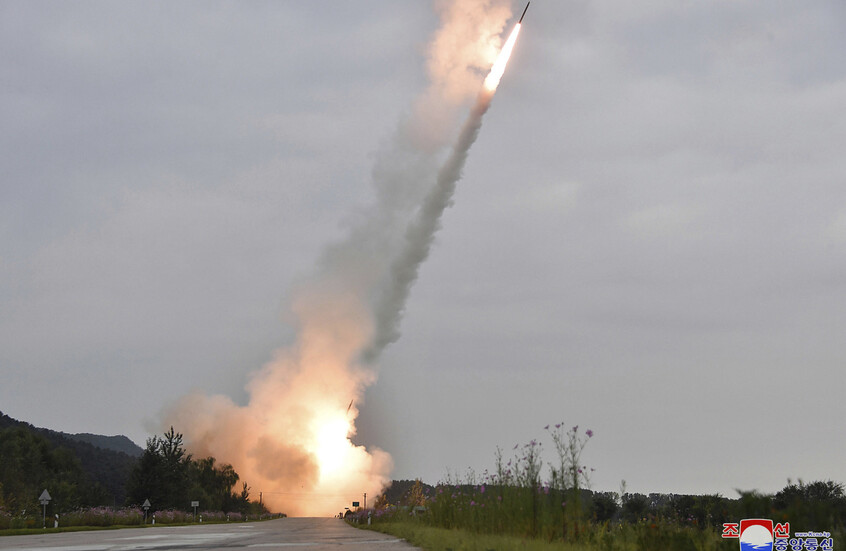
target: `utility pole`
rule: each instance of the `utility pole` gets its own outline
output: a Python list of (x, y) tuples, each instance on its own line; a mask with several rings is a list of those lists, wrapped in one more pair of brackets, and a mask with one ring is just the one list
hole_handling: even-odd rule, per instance
[(367, 494), (365, 492), (364, 494), (364, 508), (366, 511), (367, 507), (366, 502), (366, 498)]
[(260, 507), (262, 504), (262, 493), (260, 490)]

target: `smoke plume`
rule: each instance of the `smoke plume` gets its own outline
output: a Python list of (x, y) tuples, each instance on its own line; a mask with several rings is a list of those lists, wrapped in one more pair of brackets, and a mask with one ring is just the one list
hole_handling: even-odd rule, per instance
[[(213, 456), (233, 467), (271, 509), (294, 515), (333, 515), (365, 492), (374, 498), (388, 482), (393, 462), (386, 452), (354, 445), (355, 423), (365, 389), (375, 381), (375, 366), (383, 349), (399, 337), (399, 326), (407, 298), (423, 261), (427, 258), (444, 209), (449, 205), (469, 150), (476, 137), (494, 92), (486, 90), (479, 92), (481, 77), (496, 57), (501, 45), (500, 35), (511, 12), (507, 0), (462, 0), (435, 2), (442, 23), (429, 48), (428, 70), (431, 82), (377, 158), (372, 175), (376, 195), (374, 204), (358, 213), (345, 239), (325, 248), (312, 275), (295, 289), (292, 310), (298, 323), (296, 343), (275, 352), (273, 360), (252, 375), (247, 386), (250, 403), (241, 407), (227, 397), (192, 394), (165, 412), (163, 426), (172, 425), (184, 434), (189, 450), (197, 457)], [(450, 152), (444, 149), (455, 137), (457, 113), (476, 93), (477, 99)]]

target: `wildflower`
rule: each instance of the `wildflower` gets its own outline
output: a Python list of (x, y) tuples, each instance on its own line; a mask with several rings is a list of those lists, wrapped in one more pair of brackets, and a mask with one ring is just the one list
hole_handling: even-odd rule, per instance
[(573, 433), (577, 432), (578, 428), (578, 425), (575, 426), (571, 429)]
[(589, 430), (586, 430), (586, 434), (589, 438), (593, 436), (594, 433), (593, 432), (591, 429), (587, 429)]
[(517, 449), (519, 445), (517, 444), (516, 443), (513, 449), (514, 450), (516, 450)]
[(561, 427), (561, 423), (557, 423), (555, 426), (556, 429), (559, 429)]
[(476, 504), (477, 503), (473, 500), (471, 500), (470, 505), (471, 506), (475, 506)]
[(544, 428), (545, 430), (549, 430), (549, 425), (547, 424)]
[(480, 493), (484, 494), (485, 492), (485, 487), (483, 484), (480, 489)]

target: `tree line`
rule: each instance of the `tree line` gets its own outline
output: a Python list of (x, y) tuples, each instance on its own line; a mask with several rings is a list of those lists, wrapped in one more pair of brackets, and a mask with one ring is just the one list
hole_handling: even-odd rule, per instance
[(237, 512), (247, 515), (267, 514), (267, 510), (260, 504), (250, 500), (250, 489), (230, 464), (218, 464), (214, 457), (194, 458), (184, 447), (183, 436), (172, 427), (165, 435), (148, 438), (146, 447), (138, 459), (124, 453), (100, 449), (85, 443), (70, 444), (60, 438), (49, 438), (58, 434), (1, 416), (0, 421), (0, 513), (20, 514), (24, 511), (40, 511), (38, 497), (46, 487), (52, 497), (49, 513), (62, 513), (86, 507), (105, 506), (139, 506), (149, 499), (153, 510), (190, 510), (191, 501), (199, 501), (201, 509), (210, 511)]
[(217, 464), (214, 457), (195, 459), (184, 448), (182, 435), (172, 428), (161, 437), (155, 436), (147, 440), (147, 446), (130, 476), (127, 485), (127, 503), (140, 504), (148, 499), (156, 509), (187, 509), (191, 501), (199, 501), (202, 508), (208, 510), (257, 514), (267, 511), (258, 503), (250, 502), (250, 487), (243, 481), (239, 491), (234, 490), (241, 478), (230, 464)]

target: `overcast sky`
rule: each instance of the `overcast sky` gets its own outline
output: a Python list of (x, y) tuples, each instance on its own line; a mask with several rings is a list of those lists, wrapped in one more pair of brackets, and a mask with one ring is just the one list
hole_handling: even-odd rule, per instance
[[(733, 488), (777, 491), (791, 478), (845, 480), (846, 354), (846, 4), (838, 0), (647, 0), (533, 1), (512, 59), (406, 310), (401, 339), (387, 350), (361, 412), (357, 442), (382, 448), (394, 456), (394, 476), (436, 482), (450, 472), (491, 468), (495, 451), (538, 438), (551, 448), (542, 427), (562, 421), (595, 431), (582, 459), (595, 470), (593, 488), (614, 491), (625, 478), (628, 491), (735, 494)], [(343, 237), (352, 217), (372, 200), (372, 159), (426, 85), (425, 52), (438, 23), (429, 2), (49, 2), (0, 0), (0, 412), (65, 432), (123, 433), (143, 445), (163, 407), (196, 388), (244, 401), (247, 377), (294, 337), (288, 302), (294, 284), (307, 276), (325, 246)]]

